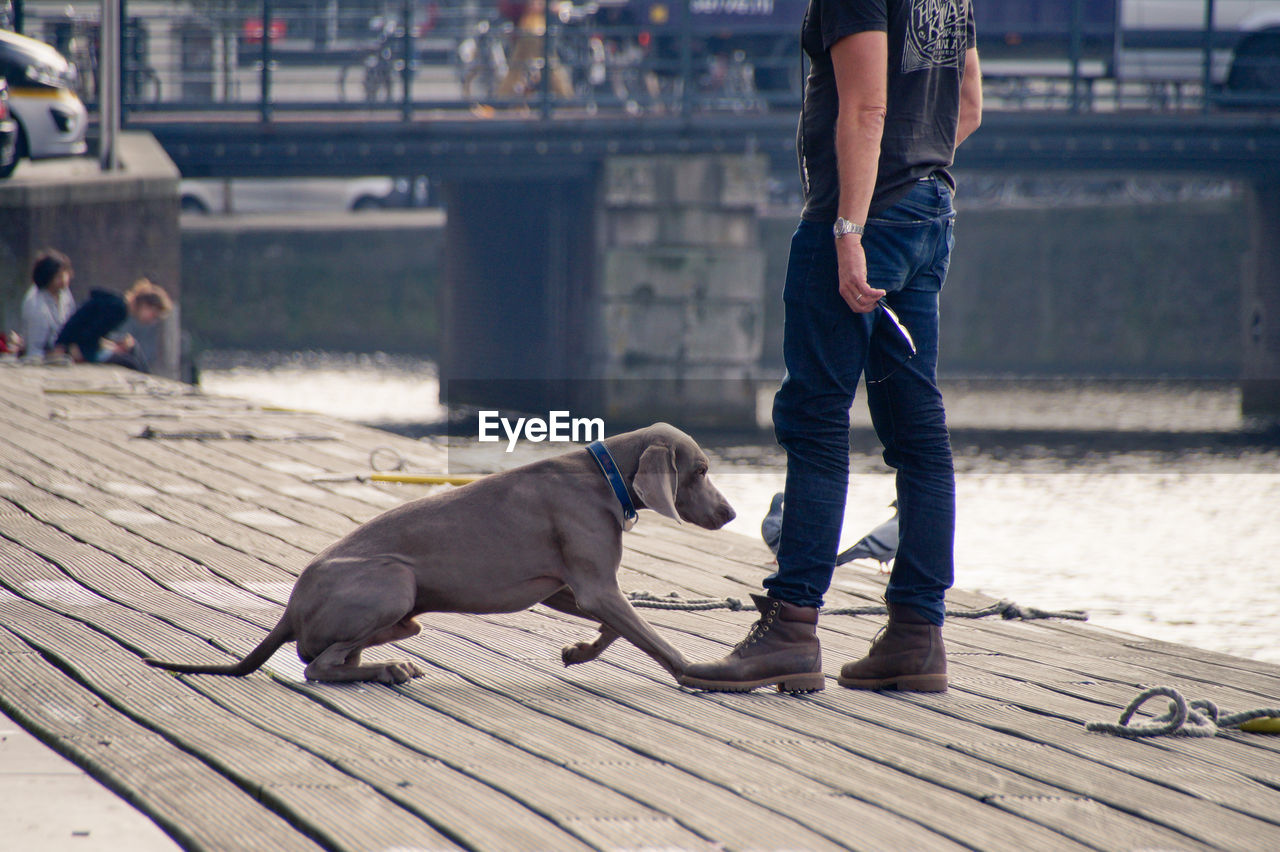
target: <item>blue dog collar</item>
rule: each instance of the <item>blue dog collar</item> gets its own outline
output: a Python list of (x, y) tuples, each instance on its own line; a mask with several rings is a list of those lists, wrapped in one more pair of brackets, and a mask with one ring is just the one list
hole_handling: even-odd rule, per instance
[(599, 466), (602, 472), (612, 488), (623, 509), (623, 530), (628, 531), (633, 528), (637, 520), (637, 513), (622, 476), (613, 458), (603, 443), (598, 440), (588, 445), (587, 449)]

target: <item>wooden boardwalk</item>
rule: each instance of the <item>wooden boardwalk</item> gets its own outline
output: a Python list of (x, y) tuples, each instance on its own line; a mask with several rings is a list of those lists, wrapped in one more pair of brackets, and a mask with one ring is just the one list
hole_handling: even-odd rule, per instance
[[(421, 636), (400, 645), (430, 672), (405, 686), (307, 684), (291, 644), (250, 677), (176, 676), (141, 665), (142, 655), (206, 661), (244, 653), (274, 624), (295, 576), (311, 555), (360, 522), (425, 490), (424, 486), (311, 481), (318, 474), (366, 472), (373, 448), (393, 445), (417, 470), (441, 469), (444, 456), (432, 446), (317, 416), (269, 411), (108, 368), (4, 368), (0, 378), (0, 708), (156, 821), (185, 848), (216, 850), (708, 850), (1280, 850), (1280, 737), (1252, 734), (1132, 741), (1084, 732), (1086, 720), (1111, 720), (1142, 685), (1168, 684), (1232, 711), (1277, 704), (1280, 667), (1060, 621), (953, 620), (947, 628), (953, 689), (938, 696), (828, 690), (808, 696), (703, 694), (680, 689), (649, 659), (621, 641), (600, 661), (566, 670), (559, 663), (559, 646), (593, 633), (583, 624), (543, 609), (504, 616), (427, 615)], [(623, 589), (745, 599), (768, 570), (769, 554), (759, 541), (667, 523), (648, 511), (625, 542)], [(720, 656), (750, 625), (747, 613), (647, 611), (647, 617), (691, 659)], [(821, 625), (827, 672), (863, 654), (882, 618), (830, 616)], [(830, 606), (878, 603), (884, 581), (872, 572), (842, 571)], [(988, 599), (956, 591), (953, 606), (982, 606)]]

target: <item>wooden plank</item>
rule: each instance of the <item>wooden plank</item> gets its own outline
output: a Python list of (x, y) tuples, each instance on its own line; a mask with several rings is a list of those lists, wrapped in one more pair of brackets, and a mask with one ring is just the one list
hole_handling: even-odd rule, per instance
[[(1175, 800), (1166, 803), (1167, 812), (1175, 813), (1184, 806), (1197, 813), (1202, 820), (1195, 829), (1206, 833), (1210, 824), (1205, 815), (1216, 812), (1204, 807), (1197, 799), (1209, 798), (1208, 777), (1201, 773), (1197, 783), (1189, 783), (1196, 775), (1196, 766), (1182, 764), (1162, 775), (1147, 773), (1147, 778), (1161, 786), (1153, 788), (1139, 785), (1139, 801), (1145, 800), (1149, 791), (1158, 791), (1163, 799), (1166, 786), (1180, 789), (1192, 797), (1185, 805), (1177, 805)], [(1215, 774), (1218, 792), (1231, 794), (1230, 806), (1246, 810), (1254, 817), (1270, 821), (1279, 812), (1270, 801), (1276, 791), (1262, 788), (1241, 775), (1220, 770)], [(977, 705), (971, 711), (967, 705), (943, 701), (939, 709), (945, 713), (1011, 732), (1020, 731), (1042, 719), (1039, 713), (1017, 714), (1014, 708), (988, 702)], [(1084, 733), (1080, 726), (1065, 726), (1051, 739), (1058, 747), (1077, 738), (1088, 743), (1096, 743), (1100, 749), (1150, 751), (1150, 744), (1112, 740)], [(1105, 762), (1094, 764), (1091, 758), (1087, 772), (1096, 773), (1116, 769), (1111, 775), (1112, 781), (1101, 788), (1121, 790), (1140, 776), (1133, 773), (1135, 762), (1113, 766)], [(737, 696), (726, 697), (708, 696), (710, 700), (730, 705), (739, 710), (767, 708), (772, 711), (779, 707), (777, 702), (744, 702)], [(1229, 817), (1246, 835), (1270, 836), (1272, 829), (1263, 824)], [(833, 725), (817, 717), (792, 727), (797, 732), (832, 729)], [(1063, 795), (1080, 792), (1046, 775), (1027, 772), (1028, 776), (1042, 778), (1058, 787)], [(1112, 801), (1111, 806), (1123, 813), (1133, 806), (1130, 797), (1124, 796)], [(921, 726), (931, 730), (946, 725), (946, 719), (931, 718)], [(994, 760), (995, 765), (1021, 772), (1023, 767)], [(821, 703), (839, 698), (823, 693), (811, 700)], [(1014, 743), (1026, 743), (1027, 734), (1019, 734), (1010, 749), (1022, 748)], [(971, 755), (984, 760), (992, 760), (990, 753), (976, 752)], [(859, 715), (865, 721), (878, 720), (880, 715)], [(1195, 821), (1175, 820), (1174, 825), (1192, 825)], [(1180, 769), (1186, 769), (1190, 778), (1180, 778)], [(1197, 741), (1207, 751), (1213, 744)], [(810, 702), (798, 702), (801, 708), (808, 709)], [(784, 719), (771, 715), (767, 717), (785, 723)], [(1214, 842), (1205, 837), (1199, 842)], [(792, 712), (789, 707), (782, 712)]]
[[(32, 485), (62, 497), (79, 508), (77, 513), (68, 515), (68, 520), (88, 524), (95, 523), (122, 527), (144, 537), (158, 534), (157, 530), (180, 536), (190, 530), (237, 550), (277, 562), (293, 561), (303, 565), (315, 550), (303, 549), (278, 537), (275, 527), (251, 526), (231, 520), (235, 514), (255, 512), (254, 506), (217, 497), (206, 498), (155, 492), (151, 499), (142, 499), (138, 492), (131, 495), (110, 494), (98, 486), (110, 476), (109, 471), (90, 469), (59, 481), (56, 466), (45, 461), (40, 452), (33, 450), (20, 457), (8, 456), (5, 467), (30, 481)], [(319, 547), (331, 539), (316, 530), (311, 535)], [(178, 526), (176, 531), (166, 527), (166, 523)]]
[[(1033, 721), (1033, 715), (990, 701), (965, 702), (952, 695), (932, 700), (915, 696), (903, 696), (892, 717), (878, 717), (883, 725), (914, 732), (929, 740), (1051, 784), (1073, 794), (1099, 801), (1119, 810), (1135, 814), (1148, 821), (1182, 833), (1202, 843), (1234, 849), (1257, 849), (1257, 838), (1273, 838), (1280, 844), (1275, 826), (1223, 808), (1201, 798), (1064, 751), (1061, 742), (1043, 742), (1021, 731)], [(1095, 736), (1076, 729), (1079, 739)], [(992, 730), (1007, 733), (1004, 737), (992, 737)], [(860, 711), (853, 716), (866, 718)]]
[(452, 848), (453, 844), (440, 835), (434, 835), (422, 821), (385, 798), (369, 794), (365, 784), (286, 741), (267, 735), (258, 727), (225, 713), (173, 677), (139, 678), (144, 668), (138, 659), (87, 626), (70, 621), (49, 622), (38, 607), (10, 602), (0, 605), (8, 628), (91, 689), (102, 701), (133, 721), (145, 723), (178, 747), (215, 768), (270, 809), (330, 847), (379, 850), (425, 839), (429, 846)]
[[(543, 760), (481, 729), (470, 727), (408, 698), (411, 690), (376, 687), (342, 688), (289, 684), (289, 688), (274, 691), (252, 690), (248, 682), (190, 677), (193, 687), (220, 695), (239, 712), (249, 711), (256, 719), (362, 777), (372, 778), (394, 798), (405, 798), (446, 821), (450, 835), (487, 849), (505, 844), (525, 848), (578, 848), (607, 831), (630, 831), (630, 842), (645, 846), (679, 839), (681, 847), (697, 845), (701, 840), (661, 812), (643, 806), (555, 762)], [(324, 731), (306, 723), (319, 707), (334, 710)], [(381, 775), (379, 767), (396, 767), (399, 775)], [(578, 834), (578, 824), (595, 826), (588, 833)], [(618, 845), (628, 838), (615, 835), (612, 845)], [(415, 775), (404, 776), (407, 766)], [(430, 777), (424, 767), (433, 767)]]
[(1194, 841), (1183, 835), (1150, 825), (1136, 822), (1130, 817), (1099, 802), (1083, 797), (1018, 797), (1000, 796), (989, 801), (993, 807), (1004, 809), (1040, 823), (1060, 826), (1063, 832), (1096, 849), (1207, 850), (1220, 848), (1213, 844)]
[[(771, 725), (756, 725), (721, 706), (704, 704), (698, 698), (663, 688), (639, 691), (629, 682), (607, 692), (600, 678), (592, 678), (588, 691), (602, 700), (545, 701), (511, 692), (513, 700), (581, 726), (592, 725), (629, 748), (678, 766), (692, 754), (718, 768), (730, 767), (730, 775), (716, 779), (738, 789), (746, 779), (768, 778), (767, 786), (774, 790), (788, 776), (802, 797), (818, 795), (837, 796), (844, 807), (855, 809), (867, 804), (896, 815), (898, 820), (882, 816), (880, 824), (902, 837), (901, 819), (920, 824), (950, 807), (954, 817), (973, 807), (978, 801), (936, 786), (923, 793), (916, 782), (920, 779), (851, 755), (842, 778), (858, 780), (851, 788), (847, 783), (823, 791), (798, 781), (801, 776), (784, 772), (777, 753), (770, 749), (764, 764), (747, 760), (740, 752), (755, 753), (752, 743), (781, 743), (783, 753), (795, 738)], [(1064, 837), (999, 813), (986, 815), (977, 822), (958, 818), (947, 829), (956, 832), (951, 838), (960, 844), (982, 842), (989, 848), (1021, 848), (1066, 849), (1073, 845)], [(744, 795), (756, 795), (750, 787), (739, 789)], [(477, 642), (476, 633), (468, 629), (466, 636)], [(1009, 828), (1003, 836), (997, 828), (1005, 823)], [(707, 772), (701, 767), (685, 767), (688, 771)], [(441, 656), (438, 650), (431, 657), (440, 665)], [(525, 663), (530, 668), (543, 669), (538, 663)], [(791, 769), (801, 772), (804, 761)], [(738, 696), (738, 700), (752, 701), (752, 697)], [(668, 719), (682, 720), (673, 725)], [(937, 836), (931, 842), (942, 843)]]
[[(234, 600), (237, 605), (229, 611), (234, 620), (209, 616), (209, 607), (193, 606), (209, 602), (201, 598), (220, 588), (221, 578), (164, 550), (129, 554), (130, 547), (117, 530), (113, 538), (97, 541), (92, 533), (75, 538), (54, 525), (29, 515), (8, 521), (2, 533), (14, 546), (13, 579), (25, 585), (14, 590), (31, 598), (56, 599), (64, 588), (74, 597), (76, 584), (89, 594), (162, 614), (178, 623), (204, 624), (203, 635), (216, 636), (247, 618), (268, 628), (278, 616), (263, 613), (278, 607), (266, 595), (279, 592), (280, 583), (264, 583), (254, 588), (257, 594), (243, 593)], [(106, 549), (112, 540), (129, 561), (124, 561)], [(43, 554), (48, 553), (57, 563), (46, 560)]]
[[(763, 810), (723, 787), (723, 747), (715, 754), (684, 748), (684, 756), (696, 755), (699, 768), (716, 767), (708, 779), (673, 762), (671, 729), (652, 734), (634, 714), (618, 715), (611, 703), (547, 680), (529, 678), (528, 667), (436, 630), (424, 631), (424, 637), (400, 644), (407, 649), (428, 644), (425, 659), (464, 679), (474, 687), (481, 681), (512, 701), (503, 717), (521, 726), (536, 729), (548, 723), (539, 716), (551, 717), (565, 744), (542, 753), (547, 759), (572, 760), (574, 770), (671, 816), (697, 834), (736, 846), (751, 846), (786, 825), (786, 835), (802, 848), (836, 848), (848, 842), (839, 836), (823, 838), (771, 808)], [(587, 761), (565, 753), (569, 747), (577, 751), (592, 734), (620, 744), (631, 756), (619, 763), (617, 752)], [(435, 707), (434, 675), (402, 688), (407, 693)], [(821, 794), (823, 789), (795, 780), (808, 793)], [(787, 786), (784, 774), (771, 779), (771, 786)], [(499, 719), (488, 719), (486, 726), (498, 724)], [(663, 691), (680, 695), (666, 686)], [(704, 739), (698, 745), (712, 747)]]
[[(270, 690), (254, 683), (258, 678), (241, 681), (192, 677), (193, 685), (242, 712), (250, 712), (258, 723), (358, 776), (465, 847), (497, 849), (585, 848), (583, 843), (508, 787), (494, 785), (459, 765), (458, 753), (465, 753), (469, 743), (430, 733), (427, 749), (439, 749), (439, 754), (409, 746), (431, 729), (415, 728), (415, 739), (401, 739), (385, 735), (386, 722), (370, 716), (355, 719), (327, 714), (320, 726), (311, 721), (322, 707), (300, 695), (279, 695), (279, 684)], [(327, 693), (355, 693), (353, 689), (329, 687)], [(386, 688), (362, 687), (373, 692)]]
[(44, 660), (6, 627), (0, 627), (0, 707), (27, 729), (38, 733), (43, 741), (154, 820), (183, 847), (190, 850), (225, 850), (228, 846), (228, 827), (233, 825), (238, 848), (251, 852), (312, 852), (320, 848), (283, 819), (260, 806), (251, 796), (206, 764), (151, 731), (115, 713), (90, 692)]
[[(50, 738), (81, 731), (66, 719), (97, 715), (73, 746), (148, 810), (166, 817), (189, 849), (236, 847), (239, 830), (214, 823), (208, 813), (250, 814), (285, 840), (262, 848), (464, 847), (481, 849), (746, 848), (867, 849), (1280, 849), (1280, 746), (1249, 735), (1139, 743), (1083, 733), (1084, 720), (1114, 717), (1140, 684), (1166, 682), (1235, 710), (1280, 692), (1280, 667), (1159, 643), (1086, 624), (951, 620), (946, 631), (954, 686), (938, 697), (829, 690), (809, 697), (702, 694), (681, 689), (648, 657), (621, 641), (598, 662), (564, 670), (558, 647), (593, 635), (593, 626), (548, 610), (489, 616), (429, 614), (422, 635), (369, 657), (413, 656), (429, 673), (402, 686), (305, 684), (292, 646), (248, 679), (170, 675), (140, 665), (142, 652), (209, 661), (245, 652), (273, 624), (295, 575), (316, 550), (391, 504), (425, 493), (422, 488), (310, 482), (313, 473), (367, 471), (372, 449), (390, 445), (420, 468), (444, 464), (443, 449), (318, 416), (269, 414), (238, 401), (175, 393), (171, 384), (110, 369), (0, 370), (0, 453), (0, 615), (16, 633), (0, 631), (0, 704), (27, 707), (21, 722)], [(761, 541), (672, 524), (649, 513), (624, 541), (623, 588), (746, 600), (772, 566)], [(717, 657), (742, 637), (755, 615), (745, 612), (644, 610), (643, 615), (690, 659)], [(827, 616), (819, 627), (829, 671), (864, 652), (883, 616)], [(332, 433), (333, 441), (143, 440), (134, 437), (147, 422), (170, 431), (211, 429), (276, 436)], [(844, 565), (837, 573), (830, 604), (880, 603), (886, 578), (872, 570)], [(948, 603), (976, 608), (991, 599), (956, 589)], [(103, 394), (44, 394), (43, 388), (98, 390)]]
[[(122, 448), (164, 466), (167, 455), (181, 465), (203, 465), (199, 475), (218, 491), (261, 496), (257, 484), (288, 497), (306, 496), (316, 490), (294, 481), (297, 476), (312, 473), (367, 470), (370, 450), (392, 437), (372, 430), (334, 428), (335, 421), (309, 416), (275, 416), (273, 420), (289, 419), (299, 432), (331, 432), (344, 440), (327, 442), (278, 442), (258, 444), (242, 441), (128, 440)], [(331, 496), (323, 502), (327, 508), (348, 510), (355, 521), (362, 521), (404, 499), (404, 489), (394, 489), (398, 494), (366, 485), (336, 483), (322, 488)], [(441, 452), (423, 454), (420, 443), (394, 439), (398, 444), (395, 452), (416, 466), (430, 468), (438, 465)], [(261, 426), (260, 422), (201, 419), (184, 423), (185, 430), (225, 428), (252, 433)], [(85, 440), (101, 439), (92, 422), (67, 421), (69, 429), (77, 430)], [(358, 450), (344, 443), (354, 435), (362, 437), (367, 447)], [(337, 467), (316, 466), (315, 459)], [(237, 414), (249, 410), (242, 406), (237, 406)], [(301, 459), (289, 451), (306, 454)], [(137, 427), (131, 427), (130, 434), (138, 433)], [(117, 444), (123, 435), (115, 435)], [(312, 500), (313, 509), (319, 504)]]
[[(1280, 779), (1273, 753), (1253, 749), (1247, 740), (1258, 741), (1254, 736), (1243, 742), (1224, 737), (1212, 739), (1160, 738), (1135, 742), (1096, 735), (1081, 738), (1071, 737), (1084, 723), (1102, 717), (1090, 701), (1028, 683), (1008, 682), (981, 689), (967, 689), (973, 694), (1036, 709), (1035, 737), (1052, 741), (1082, 756), (1113, 766), (1261, 818), (1280, 823)], [(1163, 712), (1166, 704), (1156, 701), (1151, 709)], [(1179, 755), (1176, 765), (1171, 761), (1169, 751)]]

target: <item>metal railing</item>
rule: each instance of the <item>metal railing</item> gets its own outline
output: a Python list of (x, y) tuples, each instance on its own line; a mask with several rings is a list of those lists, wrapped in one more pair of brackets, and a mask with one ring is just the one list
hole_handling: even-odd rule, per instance
[[(748, 113), (797, 108), (804, 71), (797, 38), (806, 0), (747, 0), (732, 4), (679, 0), (591, 0), (585, 3), (530, 0), (125, 0), (122, 18), (122, 103), (124, 115), (209, 111), (255, 113), (267, 122), (287, 112), (338, 113), (374, 111), (407, 119), (438, 113), (488, 115), (513, 112), (545, 117), (603, 113), (680, 115), (712, 111)], [(1185, 111), (1231, 108), (1280, 109), (1280, 0), (1275, 3), (1275, 28), (1249, 33), (1215, 13), (1215, 0), (1167, 0), (1183, 20), (1188, 10), (1201, 16), (1199, 27), (1133, 30), (1123, 19), (1124, 0), (1070, 0), (1066, 22), (1046, 24), (1034, 32), (981, 31), (988, 109)], [(85, 100), (97, 101), (98, 2), (69, 7), (64, 0), (25, 0), (21, 25), (25, 33), (55, 45), (78, 67)], [(1216, 0), (1219, 12), (1232, 0)]]

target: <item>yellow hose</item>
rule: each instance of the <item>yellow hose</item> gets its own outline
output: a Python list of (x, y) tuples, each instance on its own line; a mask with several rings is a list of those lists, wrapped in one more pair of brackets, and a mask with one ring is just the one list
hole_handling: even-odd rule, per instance
[(408, 484), (424, 484), (428, 485), (439, 484), (464, 485), (481, 478), (480, 474), (461, 475), (427, 474), (374, 473), (366, 475), (368, 479), (372, 481)]
[(1244, 722), (1239, 725), (1240, 730), (1255, 733), (1280, 734), (1280, 718), (1272, 717), (1254, 719)]

